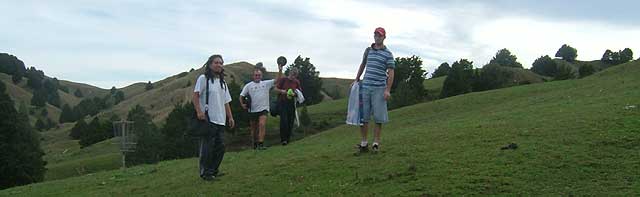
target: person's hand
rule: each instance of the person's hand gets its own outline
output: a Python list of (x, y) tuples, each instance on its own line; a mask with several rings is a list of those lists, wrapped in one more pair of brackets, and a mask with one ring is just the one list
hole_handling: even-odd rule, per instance
[(390, 91), (386, 90), (384, 92), (384, 97), (385, 101), (388, 101), (391, 97)]
[(247, 104), (242, 104), (241, 106), (245, 111), (247, 108)]
[(205, 115), (202, 111), (198, 111), (197, 114), (197, 118), (200, 120), (205, 120)]
[(235, 126), (235, 122), (233, 118), (231, 118), (227, 121), (229, 122), (229, 126), (230, 128), (234, 128)]

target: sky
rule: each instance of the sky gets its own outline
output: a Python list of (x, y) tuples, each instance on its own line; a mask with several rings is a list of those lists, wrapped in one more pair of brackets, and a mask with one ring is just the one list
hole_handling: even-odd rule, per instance
[(606, 49), (617, 51), (628, 47), (636, 51), (635, 60), (640, 49), (640, 14), (637, 10), (640, 1), (556, 1), (546, 0), (528, 1), (494, 0), (490, 1), (382, 0), (358, 1), (339, 0), (279, 1), (190, 1), (68, 0), (62, 1), (0, 0), (1, 15), (0, 20), (0, 53), (10, 53), (24, 61), (27, 66), (35, 66), (49, 76), (64, 80), (85, 83), (107, 89), (113, 86), (120, 88), (137, 82), (156, 81), (201, 66), (211, 54), (222, 54), (226, 63), (245, 61), (253, 64), (263, 62), (268, 71), (276, 71), (276, 57), (285, 56), (291, 63), (297, 56), (308, 57), (323, 77), (354, 78), (365, 48), (373, 42), (373, 29), (383, 26), (387, 32), (385, 43), (395, 57), (419, 56), (423, 61), (423, 68), (430, 73), (443, 62), (452, 63), (461, 59), (473, 61), (474, 67), (479, 68), (488, 63), (499, 49), (508, 48), (527, 69), (537, 57), (548, 55), (552, 57), (561, 45), (568, 44), (577, 49), (579, 60), (599, 60)]

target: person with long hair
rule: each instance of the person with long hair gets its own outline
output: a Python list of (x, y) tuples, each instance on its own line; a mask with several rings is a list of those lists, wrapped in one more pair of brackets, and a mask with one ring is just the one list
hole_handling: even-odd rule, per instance
[(198, 77), (195, 85), (193, 97), (193, 103), (199, 120), (206, 120), (209, 125), (208, 133), (200, 137), (199, 160), (200, 177), (205, 180), (210, 181), (222, 175), (219, 170), (225, 151), (224, 139), (223, 138), (225, 126), (228, 122), (229, 127), (233, 128), (235, 124), (229, 103), (232, 100), (226, 83), (224, 79), (224, 70), (222, 67), (224, 63), (222, 56), (217, 54), (209, 57), (204, 66), (204, 73)]

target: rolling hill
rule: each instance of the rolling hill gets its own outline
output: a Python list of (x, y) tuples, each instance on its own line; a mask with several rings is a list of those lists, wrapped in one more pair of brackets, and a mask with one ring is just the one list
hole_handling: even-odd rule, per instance
[(629, 196), (640, 195), (640, 118), (640, 88), (640, 62), (636, 61), (609, 68), (584, 79), (547, 82), (467, 94), (401, 108), (390, 112), (391, 122), (384, 126), (382, 153), (353, 156), (353, 146), (358, 140), (357, 127), (341, 126), (282, 147), (273, 147), (264, 152), (244, 151), (227, 154), (221, 168), (227, 174), (213, 182), (206, 182), (197, 177), (197, 159), (167, 161), (152, 165), (146, 165), (12, 188), (0, 191), (0, 195), (80, 195), (84, 196), (109, 195), (329, 195), (548, 195), (614, 195)]

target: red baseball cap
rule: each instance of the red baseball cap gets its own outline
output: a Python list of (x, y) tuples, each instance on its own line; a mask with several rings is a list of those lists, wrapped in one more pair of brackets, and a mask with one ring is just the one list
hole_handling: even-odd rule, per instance
[(381, 27), (377, 27), (374, 32), (374, 33), (378, 33), (382, 36), (386, 37), (386, 33), (385, 29)]

